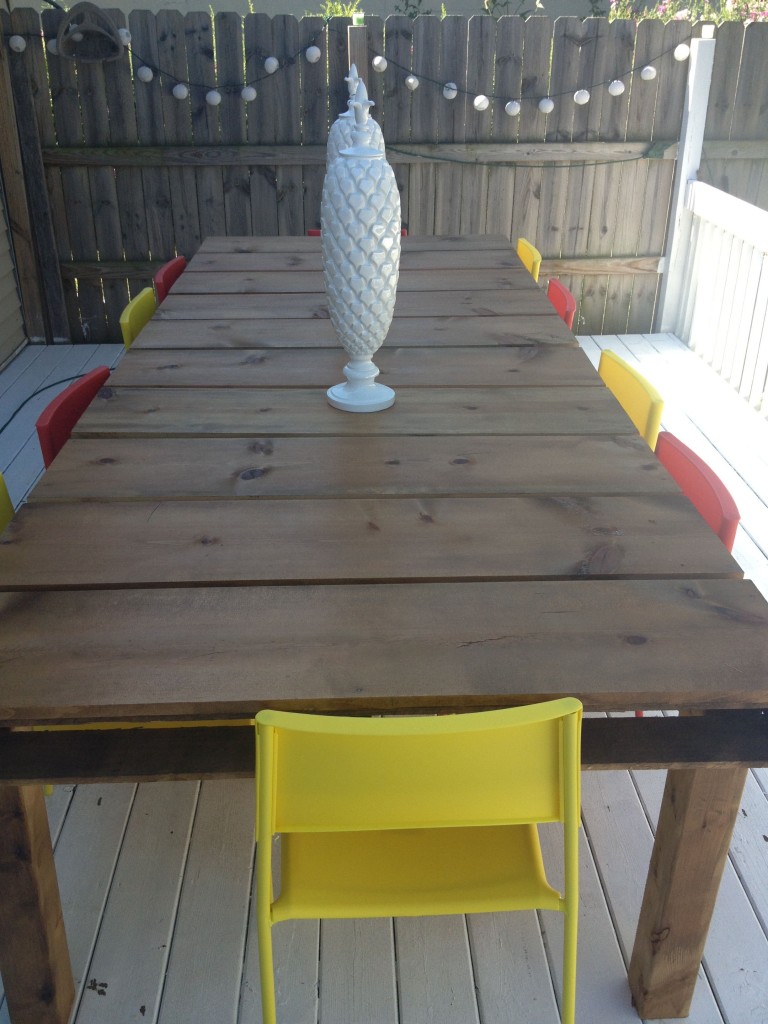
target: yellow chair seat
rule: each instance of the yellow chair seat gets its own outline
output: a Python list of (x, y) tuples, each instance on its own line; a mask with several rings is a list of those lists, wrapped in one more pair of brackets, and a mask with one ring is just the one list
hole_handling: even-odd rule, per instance
[(154, 289), (150, 287), (146, 287), (139, 292), (128, 304), (121, 314), (119, 321), (123, 338), (124, 346), (128, 348), (154, 314), (157, 308), (157, 302)]
[(638, 431), (647, 442), (651, 450), (655, 450), (657, 440), (660, 429), (664, 403), (663, 398), (648, 380), (633, 367), (611, 350), (602, 350), (598, 368), (599, 375), (618, 401)]
[(2, 474), (0, 472), (0, 534), (14, 517), (14, 509)]
[(294, 833), (281, 835), (282, 863), (286, 884), (272, 908), (273, 921), (302, 918), (406, 916), (540, 909), (562, 910), (561, 895), (547, 883), (536, 825), (326, 833)]

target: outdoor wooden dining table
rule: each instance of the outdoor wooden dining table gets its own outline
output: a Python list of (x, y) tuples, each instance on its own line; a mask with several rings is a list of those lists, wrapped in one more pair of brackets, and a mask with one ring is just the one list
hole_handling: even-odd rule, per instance
[[(648, 708), (696, 712), (678, 717), (588, 717), (584, 724), (584, 767), (670, 767), (630, 971), (631, 994), (643, 1018), (686, 1015), (748, 764), (768, 764), (764, 707), (768, 705), (768, 606), (657, 462), (503, 237), (405, 238), (394, 322), (376, 363), (398, 396), (392, 409), (371, 415), (346, 414), (328, 406), (324, 389), (340, 381), (345, 358), (328, 319), (317, 238), (207, 238), (0, 541), (0, 962), (13, 1024), (64, 1024), (71, 1006), (72, 983), (40, 782), (244, 776), (253, 772), (253, 736), (250, 728), (173, 726), (248, 718), (263, 707), (355, 714), (470, 710), (576, 695), (590, 713)], [(169, 720), (170, 729), (47, 731), (25, 727), (81, 723), (136, 723)]]

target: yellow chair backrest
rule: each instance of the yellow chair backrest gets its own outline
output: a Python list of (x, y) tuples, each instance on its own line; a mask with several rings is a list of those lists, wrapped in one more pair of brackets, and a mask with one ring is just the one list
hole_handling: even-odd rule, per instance
[(125, 347), (129, 347), (152, 316), (157, 308), (156, 296), (152, 287), (145, 287), (127, 304), (120, 317), (120, 325)]
[(0, 534), (10, 522), (14, 515), (14, 508), (3, 476), (0, 473)]
[(604, 350), (601, 354), (598, 370), (600, 376), (615, 397), (652, 450), (655, 450), (657, 440), (660, 429), (664, 403), (662, 397), (646, 378), (620, 357), (610, 350)]
[(538, 282), (542, 258), (541, 254), (526, 238), (519, 238), (517, 242), (517, 254), (535, 281)]
[(263, 827), (272, 832), (316, 832), (449, 827), (563, 821), (565, 804), (562, 771), (562, 715), (576, 713), (579, 702), (569, 699), (527, 707), (449, 716), (359, 719), (263, 711), (257, 717), (260, 782), (259, 795), (268, 801), (260, 818)]
[[(261, 711), (257, 716), (257, 828), (256, 903), (263, 1024), (277, 1024), (272, 926), (287, 919), (370, 917), (545, 909), (562, 911), (564, 924), (561, 1020), (574, 1024), (578, 903), (578, 848), (581, 703), (565, 698), (537, 705), (460, 715), (362, 719)], [(562, 821), (565, 887), (560, 893), (547, 882), (537, 831), (537, 823)], [(275, 834), (280, 834), (281, 892), (275, 900), (272, 873)]]

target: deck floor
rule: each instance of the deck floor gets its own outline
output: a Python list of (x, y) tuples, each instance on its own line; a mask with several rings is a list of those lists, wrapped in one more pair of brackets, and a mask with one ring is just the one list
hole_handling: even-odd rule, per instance
[[(257, 1024), (261, 1021), (255, 933), (251, 917), (253, 878), (253, 791), (249, 781), (57, 787), (49, 800), (49, 815), (78, 995), (73, 1024)], [(562, 930), (558, 915), (517, 913), (434, 919), (282, 924), (276, 930), (279, 1024), (556, 1024)], [(583, 778), (583, 829), (581, 845), (581, 915), (577, 1019), (580, 1024), (637, 1024), (626, 982), (626, 967), (639, 908), (663, 783), (662, 772), (585, 772)], [(734, 552), (749, 577), (768, 595), (768, 424), (746, 408), (674, 336), (654, 335), (579, 339), (594, 363), (605, 346), (636, 362), (667, 399), (664, 423), (709, 462), (731, 490), (744, 517)], [(768, 1024), (768, 769), (750, 772), (689, 1019), (692, 1024)], [(0, 375), (0, 429), (21, 400), (42, 384), (119, 358), (123, 346), (25, 350)], [(55, 390), (31, 401), (0, 435), (0, 466), (18, 503), (42, 470), (33, 421)], [(545, 853), (555, 853), (555, 836), (544, 835)], [(9, 1020), (2, 1001), (0, 1024)]]

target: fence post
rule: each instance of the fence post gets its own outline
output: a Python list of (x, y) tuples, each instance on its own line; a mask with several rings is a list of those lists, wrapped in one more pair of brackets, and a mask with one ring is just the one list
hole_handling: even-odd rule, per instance
[(686, 253), (691, 237), (692, 215), (685, 208), (685, 194), (687, 183), (696, 178), (700, 165), (715, 50), (714, 25), (703, 25), (702, 38), (692, 40), (689, 71), (675, 178), (672, 196), (665, 254), (665, 265), (654, 325), (655, 331), (673, 331), (677, 323), (682, 295)]
[(355, 63), (360, 77), (366, 78), (366, 70), (368, 63), (367, 30), (363, 25), (359, 26), (351, 25), (347, 28), (348, 44), (349, 66)]

